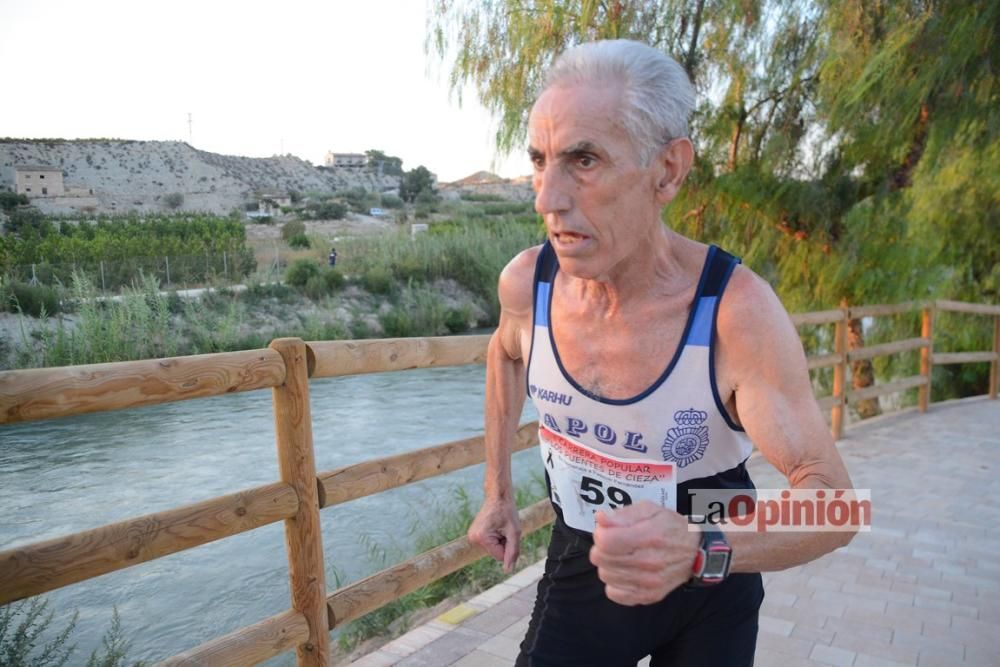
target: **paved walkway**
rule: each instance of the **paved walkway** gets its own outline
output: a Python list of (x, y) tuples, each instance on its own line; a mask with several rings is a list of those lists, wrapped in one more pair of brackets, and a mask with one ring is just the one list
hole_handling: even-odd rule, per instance
[[(908, 412), (875, 419), (850, 429), (839, 445), (857, 488), (872, 488), (873, 527), (847, 547), (807, 565), (765, 575), (766, 598), (761, 613), (756, 663), (757, 667), (791, 667), (825, 665), (849, 667), (891, 667), (903, 665), (951, 667), (961, 665), (1000, 666), (1000, 528), (995, 528), (1000, 511), (1000, 402), (974, 399), (933, 406), (927, 415)], [(444, 667), (498, 667), (512, 664), (525, 631), (543, 564), (539, 563), (351, 664), (357, 667)], [(749, 464), (758, 487), (780, 487), (783, 478), (759, 456)]]

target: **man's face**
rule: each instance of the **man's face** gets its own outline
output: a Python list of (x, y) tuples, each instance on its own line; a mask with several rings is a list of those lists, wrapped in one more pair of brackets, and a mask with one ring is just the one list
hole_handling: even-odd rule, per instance
[(536, 193), (535, 208), (544, 218), (549, 239), (558, 257), (561, 269), (576, 277), (591, 279), (605, 279), (646, 243), (651, 232), (659, 222), (661, 205), (656, 196), (657, 168), (641, 166), (637, 153), (621, 123), (619, 85), (599, 83), (549, 88), (535, 103), (529, 119), (529, 151), (533, 164), (533, 186)]

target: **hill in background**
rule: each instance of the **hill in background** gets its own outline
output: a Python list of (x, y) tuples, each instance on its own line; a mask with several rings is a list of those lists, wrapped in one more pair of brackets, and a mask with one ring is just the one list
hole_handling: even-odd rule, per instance
[(65, 186), (82, 192), (80, 197), (32, 197), (32, 203), (46, 213), (160, 211), (169, 208), (164, 199), (175, 192), (183, 195), (182, 210), (196, 210), (223, 214), (256, 200), (257, 194), (263, 192), (286, 193), (292, 189), (300, 192), (321, 191), (331, 192), (359, 187), (375, 192), (396, 191), (399, 185), (399, 176), (378, 174), (366, 168), (339, 168), (317, 167), (306, 161), (291, 155), (257, 158), (224, 155), (198, 150), (184, 142), (104, 139), (84, 140), (34, 140), (0, 139), (0, 188), (15, 189), (15, 165), (44, 165), (63, 169)]

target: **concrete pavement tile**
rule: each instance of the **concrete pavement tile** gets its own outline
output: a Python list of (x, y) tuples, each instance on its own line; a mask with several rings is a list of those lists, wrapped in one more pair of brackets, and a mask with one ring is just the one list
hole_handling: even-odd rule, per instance
[(441, 628), (429, 625), (424, 625), (413, 629), (385, 645), (383, 649), (402, 656), (406, 656), (420, 649), (445, 634), (447, 631)]
[(791, 621), (761, 614), (759, 617), (759, 630), (787, 637), (790, 636), (795, 624)]
[(825, 665), (831, 665), (837, 667), (851, 667), (855, 657), (855, 653), (851, 651), (821, 644), (816, 644), (813, 648), (810, 654), (810, 659)]
[(964, 616), (969, 618), (976, 619), (979, 615), (979, 609), (976, 607), (960, 604), (935, 598), (926, 598), (917, 596), (914, 601), (914, 606), (918, 608), (933, 609), (949, 613), (955, 616)]
[(493, 635), (498, 634), (519, 620), (531, 613), (532, 604), (526, 601), (511, 597), (488, 609), (475, 617), (468, 620), (461, 626), (463, 627)]
[(970, 665), (975, 665), (978, 667), (995, 667), (1000, 664), (1000, 648), (988, 649), (984, 649), (976, 647), (966, 647), (965, 664)]
[(509, 660), (509, 664), (513, 664), (519, 654), (520, 640), (502, 635), (498, 635), (489, 639), (479, 646), (477, 650), (486, 652), (501, 658)]
[(773, 634), (761, 628), (757, 641), (757, 651), (766, 650), (804, 658), (808, 657), (814, 645), (813, 641), (786, 636)]
[(859, 636), (854, 634), (838, 632), (833, 641), (832, 646), (851, 651), (857, 654), (862, 653), (887, 660), (911, 664), (915, 664), (918, 658), (919, 650), (913, 647), (891, 644), (889, 640), (881, 641)]
[(437, 617), (436, 620), (449, 625), (458, 625), (470, 618), (478, 614), (482, 611), (480, 608), (465, 604), (460, 604)]
[(487, 607), (498, 603), (521, 590), (517, 587), (508, 585), (503, 582), (481, 593), (469, 600), (471, 604)]
[(401, 667), (438, 667), (451, 664), (471, 653), (490, 636), (486, 634), (458, 627), (428, 644), (397, 663)]
[(379, 650), (364, 656), (358, 660), (351, 662), (349, 667), (392, 667), (400, 660), (400, 656)]
[(864, 654), (858, 654), (855, 660), (853, 667), (910, 667), (917, 663), (909, 662), (900, 662), (892, 661), (877, 657)]
[(843, 618), (828, 618), (823, 629), (833, 630), (838, 636), (845, 635), (854, 637), (865, 638), (880, 642), (887, 643), (891, 642), (893, 634), (893, 630), (888, 627), (870, 624)]
[(829, 645), (832, 641), (835, 635), (833, 630), (818, 628), (800, 624), (796, 624), (791, 634), (792, 638), (801, 639), (817, 644), (822, 644)]
[(797, 657), (768, 649), (759, 649), (755, 654), (755, 659), (754, 663), (755, 667), (816, 667), (817, 663), (805, 658)]
[(477, 649), (476, 650), (453, 663), (451, 667), (510, 667), (511, 661)]
[(519, 641), (525, 637), (530, 620), (530, 616), (525, 616), (501, 632), (502, 635), (517, 638)]

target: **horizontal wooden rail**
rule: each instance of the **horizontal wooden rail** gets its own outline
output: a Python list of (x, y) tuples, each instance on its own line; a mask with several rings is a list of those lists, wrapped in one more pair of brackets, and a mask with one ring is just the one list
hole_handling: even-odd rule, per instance
[(843, 404), (843, 397), (837, 396), (828, 396), (816, 400), (821, 410), (827, 410)]
[(848, 361), (855, 361), (869, 359), (879, 356), (894, 354), (929, 347), (931, 344), (930, 340), (920, 337), (887, 343), (868, 346), (851, 350), (848, 354)]
[(922, 386), (928, 384), (928, 378), (921, 376), (913, 376), (905, 379), (873, 386), (862, 389), (847, 391), (847, 399), (851, 403), (884, 395), (901, 392), (909, 389)]
[[(484, 462), (485, 452), (483, 435), (392, 456), (364, 462), (319, 474), (320, 507), (327, 507)], [(537, 444), (538, 421), (521, 425), (515, 433), (513, 451), (519, 451)]]
[(292, 487), (282, 483), (274, 483), (178, 508), (143, 516), (89, 530), (14, 548), (0, 552), (0, 605), (46, 592), (81, 581), (234, 535), (293, 516), (298, 511), (298, 499)]
[(807, 357), (807, 366), (808, 370), (812, 370), (822, 368), (835, 366), (844, 362), (844, 355), (837, 353), (811, 357)]
[(944, 311), (986, 315), (1000, 315), (1000, 305), (981, 304), (947, 300), (936, 300), (935, 305), (938, 310)]
[[(362, 616), (384, 605), (445, 576), (486, 555), (480, 548), (469, 543), (468, 538), (462, 537), (336, 591), (327, 598), (330, 629)], [(520, 524), (525, 535), (541, 528), (554, 520), (554, 513), (548, 500), (543, 500), (520, 511)]]
[(795, 326), (814, 325), (834, 323), (845, 319), (845, 314), (843, 310), (829, 310), (823, 311), (796, 313), (790, 315), (791, 320)]
[(243, 351), (137, 361), (0, 372), (0, 424), (52, 418), (143, 406), (277, 386), (284, 382), (285, 368), (280, 356), (272, 350)]
[(308, 342), (316, 363), (309, 376), (316, 378), (405, 370), (419, 368), (462, 365), (484, 362), (490, 335), (471, 335), (473, 336), (405, 338), (365, 340)]
[(852, 319), (910, 313), (925, 307), (924, 303), (914, 301), (895, 304), (888, 304), (851, 307), (849, 310), (849, 317)]
[(939, 353), (935, 352), (933, 355), (933, 361), (934, 365), (943, 365), (968, 363), (991, 362), (996, 361), (1000, 358), (1000, 354), (993, 352), (976, 352), (954, 353)]
[(182, 667), (240, 667), (257, 664), (293, 648), (309, 639), (310, 634), (307, 620), (302, 613), (290, 609), (284, 612), (206, 643), (158, 663), (157, 666)]

